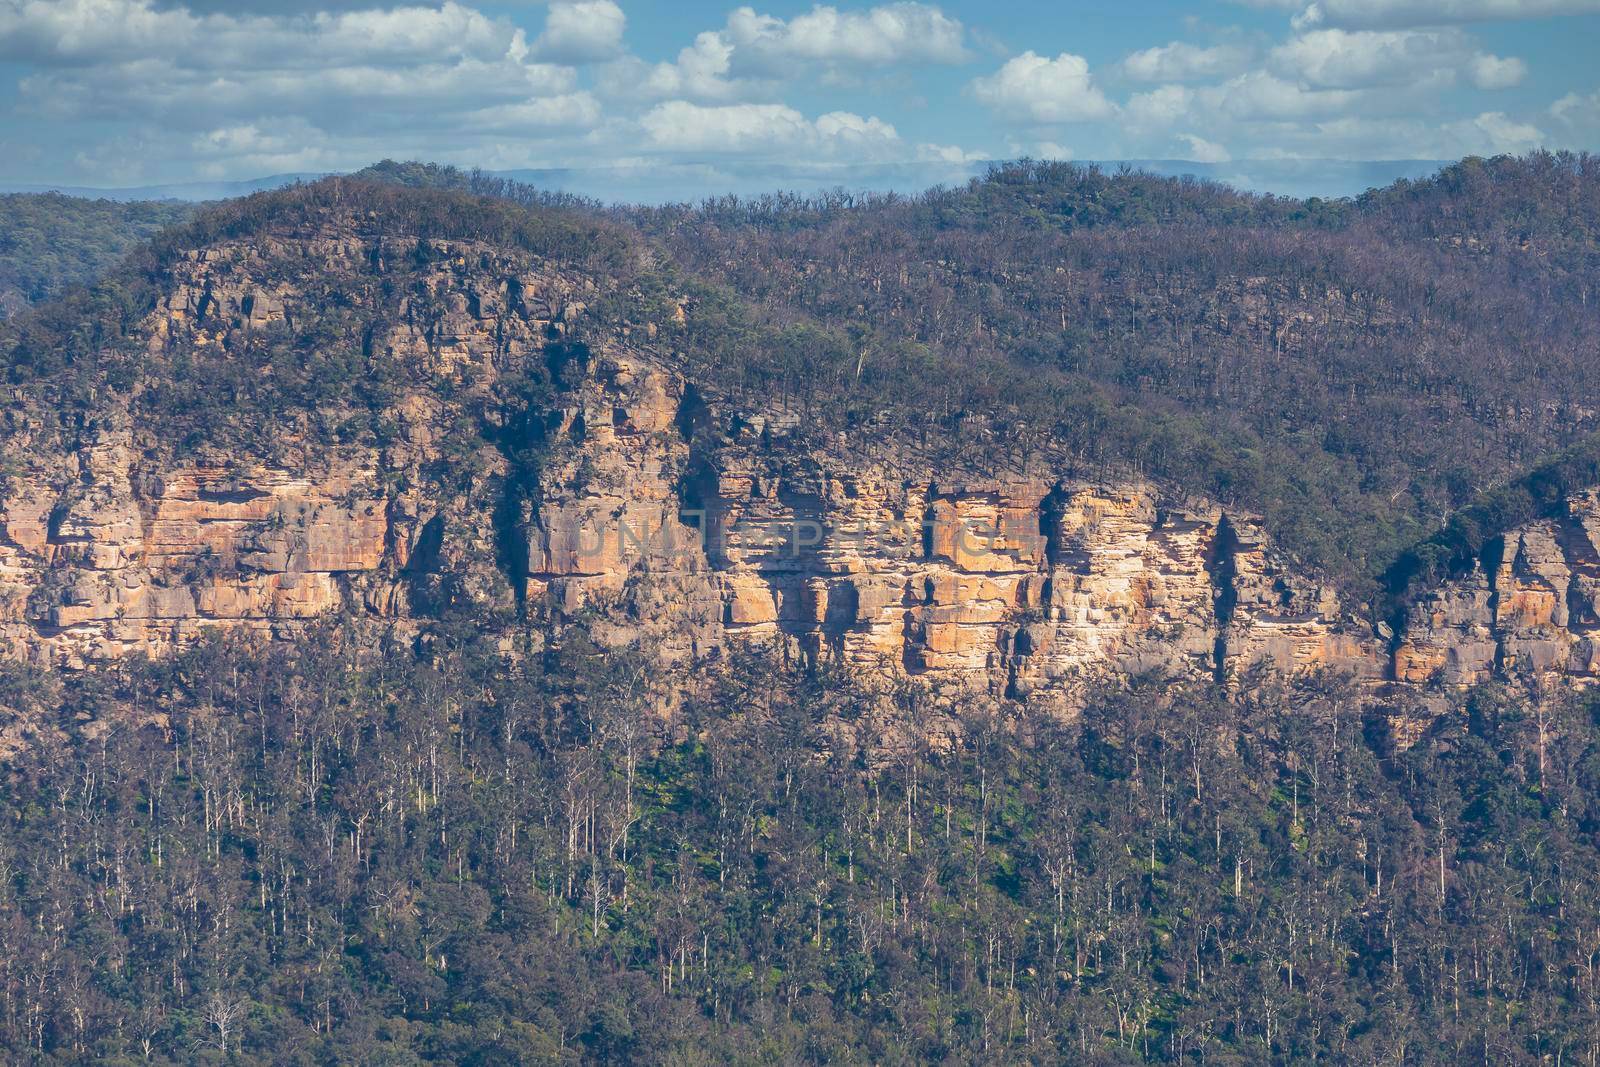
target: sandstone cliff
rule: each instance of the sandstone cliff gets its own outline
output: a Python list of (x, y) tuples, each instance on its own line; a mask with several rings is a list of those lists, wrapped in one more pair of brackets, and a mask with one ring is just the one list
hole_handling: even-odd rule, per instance
[[(470, 244), (370, 238), (334, 232), (301, 239), (257, 238), (194, 252), (171, 268), (160, 303), (140, 324), (133, 339), (164, 366), (190, 366), (188, 354), (212, 352), (243, 362), (297, 334), (296, 320), (329, 303), (382, 306), (361, 337), (332, 336), (322, 343), (365, 350), (369, 366), (378, 360), (410, 370), (377, 416), (377, 433), (351, 434), (342, 427), (362, 406), (339, 400), (263, 422), (244, 416), (223, 441), (178, 448), (163, 420), (122, 399), (85, 416), (53, 410), (47, 387), (34, 396), (18, 389), (3, 416), (6, 433), (0, 452), (0, 646), (14, 656), (73, 668), (134, 653), (162, 654), (213, 627), (287, 636), (330, 612), (355, 611), (409, 626), (417, 596), (462, 596), (483, 610), (509, 611), (515, 595), (496, 569), (495, 514), (509, 467), (503, 453), (471, 427), (494, 414), (488, 396), (497, 377), (559, 336), (577, 311), (582, 283), (546, 267)], [(448, 590), (437, 589), (441, 574), (456, 579)]]
[[(1376, 685), (1470, 684), (1502, 671), (1593, 673), (1600, 582), (1600, 492), (1571, 500), (1567, 515), (1515, 532), (1481, 571), (1420, 601), (1393, 642), (1376, 636), (1357, 610), (1275, 551), (1255, 518), (1134, 479), (1083, 478), (1046, 455), (1006, 471), (937, 469), (910, 449), (822, 436), (787, 409), (751, 411), (691, 380), (664, 339), (683, 307), (642, 329), (579, 332), (604, 287), (579, 270), (471, 241), (428, 241), (367, 232), (357, 220), (297, 233), (239, 238), (187, 254), (169, 267), (160, 299), (132, 333), (138, 349), (167, 369), (240, 361), (264, 377), (282, 372), (271, 353), (322, 346), (391, 381), (376, 409), (325, 389), (323, 402), (209, 439), (177, 441), (141, 389), (72, 416), (51, 409), (47, 390), (14, 392), (0, 449), (0, 648), (11, 657), (71, 668), (182, 647), (212, 628), (286, 637), (333, 613), (363, 617), (409, 640), (446, 613), (488, 628), (558, 625), (583, 613), (608, 641), (649, 636), (669, 659), (705, 659), (739, 643), (769, 645), (792, 657), (917, 676), (945, 690), (978, 690), (1046, 704), (1069, 703), (1084, 680), (1151, 672), (1229, 682), (1259, 667), (1288, 672), (1326, 667)], [(352, 309), (330, 326), (327, 307)], [(510, 388), (537, 379), (543, 393)]]
[(1394, 660), (1394, 675), (1399, 682), (1468, 685), (1499, 675), (1559, 674), (1592, 678), (1600, 668), (1600, 489), (1569, 496), (1560, 515), (1519, 528), (1496, 540), (1469, 575), (1421, 598), (1408, 614)]

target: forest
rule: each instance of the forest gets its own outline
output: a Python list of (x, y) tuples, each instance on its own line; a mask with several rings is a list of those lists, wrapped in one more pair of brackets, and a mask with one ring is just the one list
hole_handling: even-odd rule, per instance
[(154, 234), (191, 216), (195, 205), (176, 202), (116, 202), (49, 194), (0, 194), (0, 318), (7, 317), (72, 288), (92, 283)]
[[(0, 1058), (13, 1063), (295, 1064), (730, 1063), (1600, 1063), (1600, 699), (1593, 691), (1489, 685), (1409, 703), (1373, 700), (1336, 676), (1249, 677), (1231, 690), (1149, 676), (1092, 690), (1077, 717), (1042, 716), (996, 696), (936, 697), (913, 678), (803, 669), (772, 649), (720, 650), (682, 675), (663, 671), (657, 649), (598, 641), (590, 619), (483, 618), (422, 595), (423, 639), (391, 642), (353, 611), (275, 644), (209, 639), (165, 662), (131, 659), (80, 674), (0, 664)], [(137, 328), (188, 251), (245, 234), (310, 232), (334, 218), (373, 238), (410, 234), (420, 277), (431, 239), (470, 240), (582, 274), (598, 291), (582, 322), (472, 396), (440, 464), (439, 492), (462, 490), (482, 449), (511, 448), (521, 493), (537, 491), (541, 421), (569, 356), (625, 334), (723, 404), (792, 413), (805, 431), (980, 473), (1044, 454), (1065, 474), (1144, 472), (1169, 489), (1255, 510), (1281, 545), (1381, 614), (1470, 565), (1494, 538), (1600, 479), (1595, 280), (1600, 274), (1600, 163), (1586, 155), (1463, 160), (1434, 177), (1335, 202), (1247, 196), (1205, 183), (1026, 161), (921, 197), (826, 195), (642, 209), (601, 205), (446, 168), (401, 163), (205, 208), (138, 245), (114, 268), (48, 260), (20, 292), (63, 292), (0, 323), (0, 372), (20, 417), (72, 430), (117, 404), (171, 452), (384, 442), (396, 389), (428, 373), (366, 350), (396, 293), (421, 301), (408, 268), (305, 284), (328, 298), (287, 327), (201, 350), (144, 345)]]
[(473, 641), (373, 650), (339, 627), (294, 646), (203, 645), (179, 658), (74, 680), (6, 667), (3, 702), (59, 710), (67, 729), (43, 729), (13, 754), (0, 794), (0, 1046), (14, 1063), (919, 1063), (1591, 1063), (1600, 1051), (1600, 846), (1600, 706), (1593, 695), (1550, 691), (1534, 702), (1491, 687), (1466, 694), (1404, 751), (1337, 679), (1260, 684), (1238, 701), (1153, 680), (1098, 694), (1072, 724), (990, 701), (938, 706), (914, 685), (793, 672), (759, 650), (721, 664), (664, 716), (649, 649), (603, 650), (577, 625), (507, 657)]

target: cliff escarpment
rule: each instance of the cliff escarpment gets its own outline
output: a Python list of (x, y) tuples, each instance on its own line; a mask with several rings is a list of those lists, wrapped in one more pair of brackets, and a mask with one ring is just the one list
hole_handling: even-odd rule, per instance
[[(1071, 706), (1086, 682), (1150, 674), (1231, 682), (1257, 671), (1334, 670), (1376, 689), (1469, 684), (1500, 674), (1593, 674), (1600, 613), (1600, 493), (1572, 497), (1565, 514), (1512, 532), (1468, 576), (1417, 599), (1396, 635), (1274, 547), (1259, 517), (1129, 475), (1085, 474), (1069, 455), (1043, 450), (955, 465), (901, 439), (821, 427), (782, 397), (760, 407), (697, 374), (681, 329), (696, 309), (629, 276), (484, 238), (397, 232), (392, 222), (341, 209), (220, 238), (170, 256), (156, 273), (155, 297), (96, 358), (104, 374), (64, 403), (60, 374), (13, 385), (0, 452), (0, 648), (11, 658), (70, 669), (178, 650), (213, 630), (289, 638), (332, 616), (408, 642), (447, 624), (497, 634), (562, 626), (578, 617), (615, 644), (647, 638), (668, 662), (703, 662), (741, 645), (771, 648), (795, 660), (921, 678), (940, 691), (982, 691), (1048, 707)], [(633, 300), (631, 318), (594, 310), (620, 295)]]
[(349, 227), (327, 226), (305, 235), (224, 242), (181, 255), (165, 268), (155, 303), (116, 349), (100, 354), (100, 365), (133, 380), (124, 391), (78, 385), (72, 402), (57, 377), (14, 389), (0, 452), (0, 644), (16, 657), (68, 667), (179, 648), (211, 628), (290, 636), (329, 613), (352, 612), (415, 634), (414, 618), (460, 610), (489, 623), (515, 617), (517, 593), (501, 530), (526, 481), (524, 450), (542, 430), (524, 421), (547, 379), (545, 351), (560, 341), (593, 284), (534, 259), (475, 243), (355, 235)]

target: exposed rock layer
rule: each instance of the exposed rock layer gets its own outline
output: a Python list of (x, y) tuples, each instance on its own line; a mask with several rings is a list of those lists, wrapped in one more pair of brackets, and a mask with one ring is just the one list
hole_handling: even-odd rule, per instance
[(1170, 501), (1152, 486), (1053, 479), (1045, 469), (1001, 479), (977, 479), (790, 448), (782, 430), (736, 417), (728, 434), (683, 436), (683, 383), (660, 369), (607, 358), (564, 422), (559, 464), (548, 470), (543, 499), (530, 518), (528, 599), (568, 613), (633, 587), (674, 581), (689, 621), (657, 628), (692, 637), (703, 648), (735, 640), (773, 643), (806, 659), (901, 671), (945, 684), (1042, 699), (1069, 698), (1077, 682), (1100, 675), (1160, 672), (1180, 676), (1233, 677), (1260, 663), (1284, 670), (1327, 667), (1373, 678), (1382, 673), (1380, 651), (1341, 610), (1330, 590), (1302, 581), (1272, 553), (1253, 520), (1203, 503)]
[[(1327, 667), (1371, 682), (1468, 684), (1501, 672), (1595, 673), (1600, 612), (1600, 493), (1573, 498), (1565, 515), (1515, 532), (1478, 572), (1420, 601), (1395, 641), (1382, 641), (1333, 594), (1274, 552), (1254, 518), (1142, 484), (1064, 478), (1045, 461), (1000, 477), (926, 468), (911, 457), (822, 447), (783, 413), (739, 412), (705, 399), (645, 339), (616, 336), (549, 369), (556, 386), (543, 410), (514, 412), (488, 403), (497, 382), (545, 362), (593, 297), (594, 284), (541, 262), (470, 244), (320, 233), (310, 237), (247, 240), (194, 253), (173, 268), (165, 296), (138, 333), (148, 352), (223, 351), (246, 358), (327, 303), (377, 311), (359, 342), (368, 358), (406, 367), (405, 383), (387, 402), (382, 436), (316, 434), (309, 419), (268, 434), (270, 447), (178, 451), (132, 409), (111, 407), (80, 423), (55, 420), (21, 394), (7, 412), (0, 478), (0, 648), (13, 657), (75, 668), (136, 653), (165, 654), (215, 627), (284, 637), (333, 612), (358, 612), (410, 635), (443, 608), (491, 619), (565, 619), (588, 609), (601, 633), (621, 642), (649, 632), (669, 657), (704, 657), (737, 642), (771, 643), (798, 657), (921, 676), (941, 687), (985, 690), (1045, 703), (1069, 700), (1085, 679), (1150, 672), (1232, 680), (1261, 665), (1284, 672)], [(518, 452), (538, 439), (538, 470)]]

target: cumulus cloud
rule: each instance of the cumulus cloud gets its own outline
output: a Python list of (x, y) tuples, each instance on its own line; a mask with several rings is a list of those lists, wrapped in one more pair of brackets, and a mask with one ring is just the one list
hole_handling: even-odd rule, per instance
[(184, 8), (199, 13), (251, 14), (272, 16), (370, 8), (374, 6), (373, 0), (156, 0), (156, 7)]
[(1193, 162), (1206, 163), (1222, 163), (1232, 161), (1232, 156), (1225, 147), (1193, 134), (1180, 134), (1179, 139), (1187, 144), (1188, 149), (1183, 158)]
[(1121, 64), (1126, 77), (1143, 82), (1175, 82), (1231, 75), (1239, 72), (1251, 59), (1251, 49), (1243, 45), (1228, 44), (1204, 47), (1178, 41), (1132, 53)]
[(828, 113), (810, 121), (797, 109), (781, 104), (739, 104), (708, 106), (677, 100), (658, 104), (643, 115), (639, 123), (653, 146), (659, 149), (705, 152), (735, 152), (772, 151), (803, 148), (832, 152), (850, 148), (870, 155), (896, 145), (900, 138), (893, 126), (878, 119), (841, 111)]
[(1136, 126), (1166, 127), (1174, 124), (1188, 113), (1195, 99), (1195, 91), (1182, 85), (1166, 85), (1150, 91), (1133, 95), (1124, 107), (1124, 113), (1130, 122)]
[(1501, 112), (1487, 112), (1470, 119), (1448, 125), (1446, 129), (1465, 140), (1475, 139), (1482, 147), (1478, 151), (1484, 154), (1526, 152), (1540, 146), (1546, 139), (1542, 130), (1532, 124), (1513, 120)]
[[(357, 152), (400, 152), (407, 146), (437, 159), (482, 143), (489, 132), (507, 136), (587, 131), (603, 120), (597, 100), (577, 87), (573, 67), (539, 61), (522, 28), (456, 2), (298, 15), (193, 12), (186, 7), (157, 7), (148, 0), (3, 0), (0, 4), (0, 59), (24, 63), (30, 71), (16, 83), (25, 108), (60, 122), (112, 122), (169, 152), (192, 158), (203, 173), (333, 169)], [(565, 18), (552, 7), (547, 31)]]
[(1276, 143), (1284, 156), (1322, 157), (1352, 160), (1394, 159), (1449, 159), (1471, 154), (1484, 155), (1525, 152), (1546, 142), (1546, 136), (1539, 127), (1512, 118), (1501, 112), (1489, 112), (1440, 124), (1411, 117), (1369, 117), (1348, 115), (1330, 118), (1283, 131)]
[(1430, 26), (1469, 22), (1524, 19), (1600, 12), (1600, 0), (1315, 0), (1296, 19), (1297, 26), (1334, 25), (1352, 27), (1385, 27)]
[(1565, 123), (1569, 123), (1600, 119), (1600, 90), (1586, 96), (1576, 93), (1568, 93), (1551, 105), (1550, 112), (1553, 117)]
[(527, 50), (520, 29), (452, 1), (439, 7), (407, 6), (287, 18), (223, 14), (198, 15), (184, 8), (158, 9), (147, 0), (9, 0), (0, 6), (0, 58), (49, 67), (76, 67), (156, 60), (214, 69), (273, 66), (303, 69), (360, 62), (386, 65), (464, 59), (496, 59)]
[(964, 25), (933, 7), (918, 3), (895, 3), (847, 13), (823, 4), (788, 21), (744, 6), (729, 14), (723, 28), (701, 32), (671, 60), (651, 65), (631, 56), (610, 65), (600, 73), (603, 91), (620, 98), (683, 99), (706, 103), (774, 97), (782, 81), (809, 74), (826, 84), (854, 85), (862, 75), (894, 66), (961, 63), (970, 58)]
[(1568, 93), (1551, 105), (1548, 111), (1558, 135), (1553, 141), (1574, 148), (1592, 148), (1600, 139), (1600, 90), (1588, 94)]
[(965, 166), (985, 161), (990, 158), (987, 153), (980, 151), (969, 151), (958, 146), (924, 143), (917, 145), (916, 158), (920, 161)]
[(1053, 60), (1030, 51), (1012, 58), (992, 75), (975, 79), (970, 85), (974, 97), (1002, 118), (1023, 123), (1046, 124), (1094, 121), (1111, 117), (1117, 110), (1094, 83), (1087, 61), (1081, 56), (1063, 52)]
[(1515, 57), (1503, 58), (1487, 54), (1479, 54), (1470, 61), (1469, 68), (1471, 81), (1478, 89), (1497, 90), (1513, 87), (1521, 83), (1526, 76), (1527, 68), (1523, 60)]
[(291, 118), (270, 123), (250, 123), (213, 129), (194, 137), (190, 146), (199, 163), (200, 174), (210, 177), (221, 177), (232, 166), (247, 166), (262, 174), (281, 173), (324, 169), (333, 157), (328, 137), (324, 133), (300, 119)]
[(1220, 117), (1244, 121), (1290, 121), (1312, 119), (1345, 113), (1362, 102), (1362, 95), (1355, 90), (1308, 88), (1296, 82), (1280, 78), (1266, 71), (1252, 71), (1216, 86), (1205, 87), (1195, 94), (1200, 107)]
[(405, 7), (298, 18), (198, 16), (184, 10), (156, 10), (145, 0), (27, 0), (0, 7), (0, 57), (26, 56), (39, 71), (19, 82), (24, 96), (55, 117), (159, 119), (164, 124), (214, 126), (231, 118), (250, 120), (263, 116), (297, 116), (321, 125), (412, 118), (422, 106), (442, 114), (570, 91), (575, 76), (570, 68), (528, 61), (529, 48), (520, 28), (451, 2), (439, 8)]
[(1457, 28), (1430, 30), (1364, 30), (1322, 29), (1299, 34), (1273, 50), (1268, 63), (1278, 73), (1318, 88), (1363, 88), (1407, 86), (1431, 83), (1450, 85), (1462, 71), (1481, 88), (1501, 88), (1516, 84), (1526, 71), (1520, 59), (1505, 59), (1479, 52), (1471, 38)]
[(832, 65), (870, 66), (912, 63), (954, 64), (968, 60), (964, 25), (933, 7), (911, 1), (874, 7), (863, 11), (842, 12), (832, 6), (816, 5), (810, 12), (788, 20), (756, 12), (752, 7), (740, 7), (729, 16), (723, 35), (744, 60), (756, 67), (781, 67), (796, 62)]
[(1200, 53), (1169, 45), (1124, 60), (1123, 73), (1166, 73), (1166, 83), (1131, 95), (1119, 110), (1124, 138), (1152, 153), (1166, 150), (1175, 141), (1188, 146), (1187, 159), (1222, 163), (1221, 155), (1363, 158), (1446, 158), (1467, 152), (1514, 151), (1540, 143), (1543, 134), (1531, 124), (1496, 110), (1461, 119), (1418, 118), (1419, 113), (1448, 111), (1450, 89), (1466, 85), (1490, 91), (1519, 85), (1528, 75), (1523, 59), (1489, 54), (1460, 26), (1363, 30), (1331, 27), (1298, 30), (1266, 52), (1259, 67), (1217, 79), (1183, 81), (1189, 68), (1184, 62)]
[(543, 131), (562, 129), (588, 129), (598, 124), (601, 118), (601, 109), (597, 100), (587, 91), (533, 98), (515, 103), (497, 105), (468, 112), (462, 116), (463, 125), (476, 130), (491, 130), (509, 133)]
[(625, 14), (613, 0), (557, 0), (550, 5), (543, 31), (536, 40), (533, 51), (540, 58), (562, 63), (584, 63), (612, 58), (620, 53), (626, 22)]
[(750, 94), (749, 83), (731, 76), (734, 47), (720, 32), (708, 31), (698, 34), (692, 44), (680, 50), (675, 60), (649, 66), (633, 58), (612, 66), (605, 72), (606, 88), (615, 95), (628, 96), (641, 95), (648, 99), (681, 98), (703, 101), (720, 101)]
[(1341, 115), (1371, 102), (1369, 95), (1356, 90), (1325, 90), (1302, 85), (1262, 70), (1254, 70), (1221, 83), (1201, 86), (1169, 85), (1131, 96), (1121, 113), (1133, 130), (1154, 133), (1184, 125), (1217, 126), (1224, 129), (1263, 124), (1281, 130), (1286, 123), (1306, 123)]
[(995, 52), (982, 31), (925, 2), (814, 3), (777, 15), (741, 5), (711, 24), (684, 25), (667, 50), (645, 60), (625, 49), (627, 0), (561, 0), (477, 7), (465, 0), (0, 0), (0, 62), (11, 62), (21, 123), (53, 119), (62, 132), (54, 158), (121, 174), (132, 152), (153, 169), (213, 176), (341, 169), (389, 154), (504, 167), (634, 168), (712, 182), (743, 168), (780, 184), (801, 173), (847, 181), (865, 169), (959, 177), (987, 156), (968, 147), (900, 136), (888, 111), (858, 103), (829, 111), (796, 107), (802, 88), (839, 94), (885, 91), (906, 110), (934, 77), (925, 68), (996, 57), (967, 82), (967, 106), (997, 118), (992, 150), (1050, 158), (1145, 154), (1214, 163), (1265, 155), (1412, 158), (1517, 150), (1548, 142), (1543, 125), (1565, 143), (1591, 147), (1600, 136), (1600, 94), (1568, 94), (1539, 116), (1463, 108), (1464, 89), (1505, 90), (1529, 79), (1528, 62), (1486, 50), (1462, 25), (1478, 20), (1600, 10), (1600, 0), (1315, 0), (1242, 0), (1302, 12), (1280, 41), (1236, 30), (1201, 42), (1156, 40), (1104, 70), (1071, 52)]

